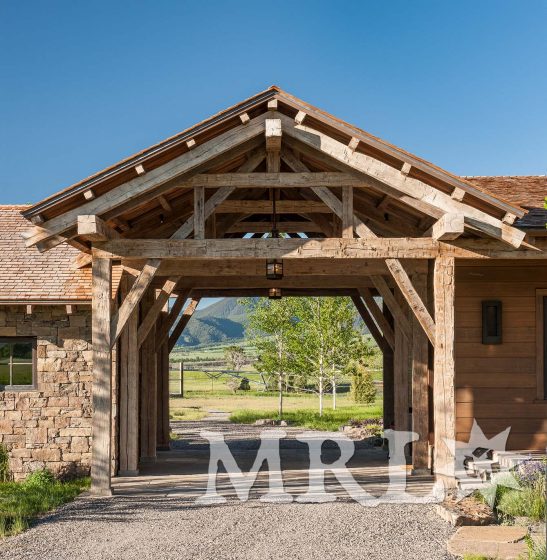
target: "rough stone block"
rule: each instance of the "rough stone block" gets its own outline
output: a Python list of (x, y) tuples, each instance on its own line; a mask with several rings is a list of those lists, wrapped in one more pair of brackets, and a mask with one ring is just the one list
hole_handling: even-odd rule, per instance
[(47, 443), (48, 437), (47, 427), (41, 427), (39, 428), (30, 428), (26, 430), (26, 442), (27, 446), (32, 445), (43, 444)]
[(70, 446), (71, 451), (76, 453), (89, 452), (89, 441), (87, 437), (73, 437)]
[(32, 453), (32, 458), (37, 461), (49, 462), (53, 462), (60, 461), (61, 453), (60, 449), (50, 448), (43, 448), (41, 449), (34, 449)]

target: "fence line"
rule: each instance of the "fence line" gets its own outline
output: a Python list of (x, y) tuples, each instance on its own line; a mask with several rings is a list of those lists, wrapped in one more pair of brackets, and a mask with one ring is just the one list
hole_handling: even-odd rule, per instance
[[(169, 363), (170, 374), (173, 370), (178, 371), (179, 376), (177, 380), (179, 385), (178, 388), (178, 393), (170, 393), (170, 395), (184, 397), (184, 384), (185, 374), (190, 372), (203, 373), (211, 380), (211, 392), (213, 389), (214, 381), (219, 379), (223, 376), (228, 376), (237, 379), (246, 379), (250, 382), (261, 387), (265, 390), (269, 387), (265, 381), (258, 381), (251, 379), (244, 372), (226, 369), (220, 369), (186, 368), (182, 362)], [(319, 394), (318, 390), (294, 386), (289, 384), (285, 384), (285, 388), (294, 389), (295, 391), (314, 394)], [(374, 384), (378, 386), (383, 386), (383, 381), (378, 380), (374, 380)], [(339, 383), (336, 387), (346, 387), (348, 383)], [(369, 371), (383, 371), (377, 368)]]

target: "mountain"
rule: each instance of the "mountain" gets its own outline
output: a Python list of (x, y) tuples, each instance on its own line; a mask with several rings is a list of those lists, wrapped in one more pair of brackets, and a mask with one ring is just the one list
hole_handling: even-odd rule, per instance
[[(240, 341), (244, 338), (245, 330), (248, 320), (246, 307), (240, 304), (238, 298), (224, 298), (219, 301), (195, 312), (177, 343), (181, 346), (201, 346), (233, 341)], [(357, 316), (355, 326), (368, 334), (368, 330), (363, 324), (361, 318)]]
[(201, 310), (197, 310), (192, 317), (179, 340), (177, 345), (188, 346), (207, 345), (221, 342), (242, 340), (244, 336), (245, 326), (247, 322), (247, 312), (244, 306), (239, 303), (237, 298), (224, 298), (219, 301)]

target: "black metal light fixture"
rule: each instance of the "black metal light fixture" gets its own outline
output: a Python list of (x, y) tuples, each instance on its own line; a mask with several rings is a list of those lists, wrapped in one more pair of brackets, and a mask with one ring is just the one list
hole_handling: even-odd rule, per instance
[(281, 299), (282, 297), (282, 293), (280, 288), (270, 288), (269, 291), (268, 295), (269, 299)]
[(502, 344), (502, 302), (498, 300), (489, 300), (487, 301), (482, 301), (482, 343), (487, 345), (494, 344)]
[(283, 261), (279, 259), (267, 259), (266, 264), (266, 278), (269, 280), (279, 280), (283, 278)]

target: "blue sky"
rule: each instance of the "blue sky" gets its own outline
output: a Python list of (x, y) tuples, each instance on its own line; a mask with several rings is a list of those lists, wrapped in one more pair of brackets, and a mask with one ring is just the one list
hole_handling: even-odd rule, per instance
[(74, 2), (73, 0), (0, 2), (0, 194), (0, 203), (34, 202), (215, 112), (274, 83), (348, 121), (459, 174), (547, 174), (547, 2), (531, 0), (431, 1), (352, 2), (298, 1), (259, 2), (115, 1)]

